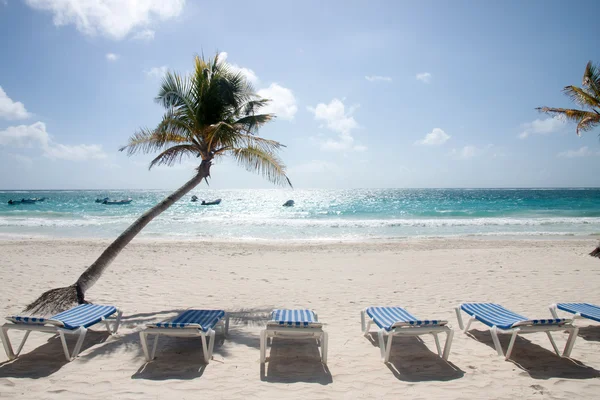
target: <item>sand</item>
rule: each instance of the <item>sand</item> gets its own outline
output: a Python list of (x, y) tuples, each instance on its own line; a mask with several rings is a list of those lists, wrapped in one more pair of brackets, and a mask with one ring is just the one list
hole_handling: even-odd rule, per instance
[[(545, 334), (537, 333), (517, 339), (512, 362), (496, 355), (489, 333), (482, 324), (474, 324), (470, 336), (460, 333), (453, 308), (462, 301), (493, 301), (530, 317), (549, 317), (548, 304), (559, 301), (579, 301), (600, 304), (600, 261), (586, 255), (596, 244), (595, 238), (546, 240), (492, 239), (419, 239), (390, 243), (278, 244), (185, 242), (137, 240), (129, 245), (86, 296), (92, 302), (118, 305), (125, 314), (119, 334), (110, 336), (98, 329), (88, 334), (79, 358), (67, 364), (58, 338), (33, 332), (19, 359), (9, 362), (4, 353), (0, 354), (0, 398), (98, 399), (195, 398), (386, 398), (511, 398), (597, 398), (600, 387), (600, 325), (583, 320), (576, 321), (582, 327), (570, 360), (556, 357)], [(83, 270), (106, 247), (107, 241), (43, 239), (0, 240), (0, 315), (16, 314), (30, 301), (49, 288), (71, 284)], [(360, 310), (369, 305), (401, 305), (420, 317), (448, 319), (456, 332), (448, 364), (437, 357), (432, 337), (396, 339), (388, 366), (380, 360), (376, 335), (368, 339), (360, 334)], [(146, 323), (164, 320), (190, 307), (223, 308), (233, 313), (229, 338), (217, 340), (212, 362), (204, 366), (199, 339), (162, 338), (155, 361), (145, 364), (138, 333)], [(329, 361), (326, 367), (319, 362), (318, 349), (308, 341), (275, 341), (267, 355), (272, 356), (263, 369), (259, 361), (259, 333), (270, 310), (279, 307), (307, 307), (317, 311), (329, 334)], [(554, 335), (559, 346), (563, 346), (568, 335), (560, 331)], [(20, 333), (11, 330), (11, 337), (20, 338)]]

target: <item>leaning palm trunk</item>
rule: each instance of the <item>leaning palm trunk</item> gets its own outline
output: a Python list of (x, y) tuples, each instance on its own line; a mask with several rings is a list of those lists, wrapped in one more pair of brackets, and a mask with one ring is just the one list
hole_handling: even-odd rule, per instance
[(96, 282), (117, 256), (125, 247), (146, 225), (199, 184), (204, 179), (210, 176), (211, 161), (203, 160), (196, 175), (185, 184), (141, 216), (120, 235), (114, 242), (109, 245), (95, 262), (89, 266), (73, 285), (67, 287), (52, 289), (44, 293), (37, 299), (26, 307), (25, 311), (38, 315), (52, 313), (65, 310), (75, 304), (85, 304), (85, 294)]

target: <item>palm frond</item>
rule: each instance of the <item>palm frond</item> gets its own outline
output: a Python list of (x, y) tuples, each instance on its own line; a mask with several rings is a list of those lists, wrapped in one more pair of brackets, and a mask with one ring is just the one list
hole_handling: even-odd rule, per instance
[(173, 144), (180, 144), (189, 142), (188, 138), (182, 135), (169, 132), (158, 132), (155, 130), (151, 130), (147, 129), (141, 129), (130, 137), (127, 145), (121, 147), (118, 151), (123, 151), (127, 150), (127, 154), (130, 156), (139, 153), (145, 154), (161, 150), (166, 146)]
[(149, 170), (153, 167), (162, 165), (171, 166), (178, 162), (181, 162), (182, 158), (186, 156), (198, 156), (197, 150), (195, 146), (186, 144), (182, 144), (171, 147), (165, 150), (152, 160), (149, 165)]
[(233, 125), (237, 127), (241, 130), (246, 132), (250, 134), (256, 134), (258, 131), (258, 129), (276, 117), (272, 114), (254, 114), (246, 115), (236, 120)]
[[(577, 130), (577, 134), (580, 135), (579, 131), (585, 131), (591, 129), (596, 123), (592, 122), (600, 120), (600, 114), (594, 111), (589, 111), (573, 109), (556, 108), (548, 107), (540, 107), (536, 109), (547, 114), (555, 115), (570, 121), (577, 122), (578, 124)], [(583, 124), (581, 128), (579, 126), (583, 121), (588, 119), (589, 117), (590, 121)]]
[(286, 167), (276, 154), (269, 152), (257, 147), (251, 146), (233, 149), (229, 152), (236, 160), (240, 166), (243, 166), (248, 171), (260, 174), (272, 183), (284, 186), (288, 185), (292, 187), (291, 181), (289, 179), (286, 174)]
[(577, 125), (577, 129), (576, 131), (579, 136), (581, 131), (582, 132), (588, 131), (592, 129), (596, 126), (600, 124), (600, 115), (596, 114), (594, 117), (594, 115), (588, 116), (582, 119)]
[(593, 65), (592, 61), (589, 61), (587, 65), (584, 73), (582, 85), (590, 90), (596, 98), (600, 98), (600, 71), (598, 67)]
[(568, 96), (575, 102), (579, 104), (583, 107), (594, 109), (595, 108), (600, 108), (600, 97), (595, 97), (588, 93), (584, 90), (578, 87), (574, 86), (568, 86), (563, 89), (564, 93)]

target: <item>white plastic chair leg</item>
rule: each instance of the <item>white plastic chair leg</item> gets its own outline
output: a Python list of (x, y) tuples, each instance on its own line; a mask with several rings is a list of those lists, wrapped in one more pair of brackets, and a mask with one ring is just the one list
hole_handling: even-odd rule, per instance
[(437, 333), (432, 333), (432, 335), (434, 338), (438, 354), (441, 358), (442, 355), (442, 352), (439, 340), (438, 335)]
[(381, 358), (385, 361), (386, 348), (385, 344), (384, 335), (384, 330), (382, 329), (381, 328), (378, 332), (378, 338), (380, 349)]
[[(204, 359), (207, 364), (209, 363), (212, 356), (213, 351), (214, 347), (215, 331), (211, 329), (210, 329), (207, 334), (205, 334), (201, 335), (202, 345), (203, 349)], [(208, 344), (207, 342), (208, 339)]]
[(496, 325), (489, 329), (496, 349), (499, 356), (503, 356), (504, 354), (498, 337)]
[(323, 332), (322, 334), (321, 343), (321, 359), (322, 363), (326, 365), (327, 364), (328, 346), (328, 336), (327, 332)]
[[(0, 335), (6, 353), (9, 360), (15, 359), (17, 355), (13, 351), (11, 343), (8, 336), (8, 329), (4, 327), (3, 326), (0, 330)], [(20, 347), (21, 349), (24, 342), (24, 341), (23, 341)], [(27, 337), (26, 335), (25, 340)]]
[(443, 353), (442, 357), (446, 362), (448, 359), (453, 339), (454, 332), (451, 328), (446, 331), (446, 342), (445, 344)]
[(549, 306), (550, 313), (552, 314), (553, 318), (557, 319), (559, 318), (556, 309), (556, 305), (552, 304), (554, 305)]
[(159, 339), (160, 335), (156, 333), (153, 345), (151, 354), (150, 355), (150, 360), (153, 360), (155, 357), (156, 352)]
[(509, 359), (513, 349), (516, 338), (517, 337), (520, 330), (518, 329), (514, 329), (512, 334), (511, 337), (508, 348), (507, 349), (505, 357), (505, 361)]
[(265, 364), (266, 360), (266, 338), (267, 334), (266, 330), (262, 330), (260, 336), (260, 362)]
[(364, 335), (365, 333), (365, 336), (367, 332), (366, 325), (365, 316), (365, 312), (363, 309), (361, 312), (361, 329)]
[(456, 307), (455, 310), (457, 317), (458, 324), (460, 329), (463, 330), (464, 328), (461, 312), (460, 306), (458, 307)]
[(477, 317), (474, 316), (470, 317), (468, 322), (464, 329), (465, 334), (469, 329), (472, 323), (472, 322), (476, 320), (476, 318)]
[(384, 361), (386, 364), (389, 360), (391, 352), (392, 342), (394, 334), (387, 334), (388, 338), (386, 346), (385, 357)]
[(142, 348), (146, 361), (151, 361), (147, 346), (147, 332), (143, 331), (141, 331), (140, 334), (140, 340)]
[(574, 344), (578, 334), (579, 328), (575, 327), (576, 328), (572, 329), (570, 333), (563, 353), (563, 357), (570, 357)]
[(81, 328), (77, 329), (80, 331), (75, 347), (71, 356), (71, 360), (77, 357), (80, 351), (83, 344), (83, 342), (87, 332), (86, 328), (81, 327)]
[(546, 333), (550, 341), (555, 352), (558, 356), (561, 356), (561, 354), (554, 340), (554, 339), (549, 331), (546, 332)]

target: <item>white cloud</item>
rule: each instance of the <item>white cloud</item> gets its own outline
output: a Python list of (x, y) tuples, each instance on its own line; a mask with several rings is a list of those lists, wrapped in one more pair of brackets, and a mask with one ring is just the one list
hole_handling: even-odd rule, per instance
[(53, 15), (53, 21), (56, 26), (75, 25), (78, 30), (87, 35), (95, 35), (99, 34), (115, 40), (123, 39), (132, 31), (149, 25), (158, 20), (165, 20), (179, 16), (185, 4), (185, 0), (84, 0), (25, 0), (30, 7), (39, 10), (50, 11)]
[(421, 140), (415, 142), (416, 145), (441, 145), (450, 139), (451, 136), (445, 133), (442, 129), (438, 128), (434, 128), (430, 133), (426, 134), (425, 138)]
[(461, 160), (465, 160), (480, 156), (487, 152), (492, 146), (491, 144), (481, 148), (471, 145), (464, 146), (463, 148), (458, 150), (453, 148), (450, 154), (453, 158)]
[(600, 154), (600, 152), (594, 152), (589, 149), (588, 146), (584, 146), (576, 150), (570, 150), (563, 152), (558, 153), (557, 156), (563, 158), (567, 158), (586, 157)]
[(107, 157), (100, 145), (64, 145), (59, 143), (53, 142), (46, 130), (46, 125), (42, 122), (37, 122), (31, 125), (27, 125), (11, 126), (4, 130), (0, 131), (0, 146), (14, 147), (21, 148), (26, 147), (31, 148), (35, 147), (40, 148), (45, 156), (54, 159), (62, 159), (76, 161), (80, 161), (90, 159), (101, 159)]
[(259, 90), (257, 92), (260, 97), (272, 100), (259, 112), (264, 113), (270, 113), (274, 114), (278, 117), (287, 120), (292, 120), (298, 109), (296, 104), (296, 100), (293, 93), (290, 89), (281, 86), (276, 83), (272, 83), (268, 88)]
[(18, 163), (27, 167), (29, 167), (33, 165), (33, 160), (29, 157), (19, 154), (13, 154), (9, 153), (8, 156), (12, 158)]
[(392, 81), (392, 78), (387, 76), (381, 76), (373, 75), (371, 76), (365, 76), (365, 79), (371, 82), (375, 82), (379, 81), (390, 82)]
[(368, 149), (362, 145), (356, 145), (354, 139), (351, 134), (352, 130), (358, 128), (358, 124), (354, 118), (350, 115), (353, 110), (352, 108), (346, 112), (345, 106), (341, 100), (334, 98), (329, 104), (321, 103), (314, 107), (308, 107), (307, 109), (314, 114), (315, 120), (324, 121), (327, 128), (339, 134), (337, 139), (329, 139), (321, 143), (321, 150), (338, 151), (364, 151)]
[[(237, 64), (233, 64), (228, 62), (228, 64), (232, 71), (236, 73), (242, 73), (251, 84), (257, 84), (259, 80), (257, 76), (253, 70), (243, 67), (238, 66)], [(221, 63), (226, 61), (228, 57), (228, 52), (220, 52), (219, 55), (219, 60)]]
[(49, 158), (54, 159), (61, 159), (73, 161), (83, 161), (93, 159), (103, 159), (107, 157), (100, 145), (87, 145), (83, 144), (77, 145), (73, 145), (53, 144), (44, 149), (44, 155)]
[(145, 29), (143, 30), (138, 32), (132, 36), (132, 39), (137, 40), (143, 40), (150, 41), (154, 39), (155, 35), (155, 31), (150, 29)]
[(107, 53), (106, 55), (106, 59), (109, 61), (116, 61), (119, 57), (120, 56), (114, 53)]
[(27, 111), (23, 103), (13, 101), (0, 86), (0, 118), (4, 118), (9, 120), (24, 119), (29, 118), (31, 115)]
[(168, 70), (168, 66), (164, 66), (158, 67), (154, 67), (149, 70), (143, 71), (145, 72), (147, 76), (155, 78), (161, 78), (165, 75)]
[(416, 79), (423, 82), (427, 84), (431, 82), (432, 75), (428, 72), (422, 72), (424, 73), (419, 73), (416, 75)]
[(542, 120), (537, 119), (530, 123), (523, 124), (522, 127), (523, 131), (519, 136), (520, 139), (524, 139), (534, 134), (539, 134), (543, 135), (558, 132), (564, 127), (565, 123), (560, 117), (550, 117)]

